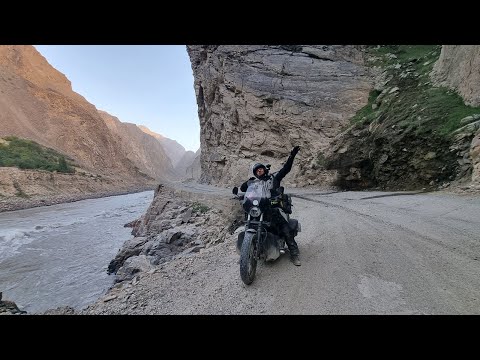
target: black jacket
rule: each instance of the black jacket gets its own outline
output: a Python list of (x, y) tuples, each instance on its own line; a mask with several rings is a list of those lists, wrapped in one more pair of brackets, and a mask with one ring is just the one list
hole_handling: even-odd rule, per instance
[[(281, 181), (291, 170), (295, 156), (296, 155), (290, 155), (283, 167), (278, 172), (261, 177), (260, 180), (267, 180), (273, 177), (272, 188), (272, 196), (278, 195), (275, 193), (280, 186)], [(251, 180), (252, 181), (256, 179), (254, 176), (241, 185), (240, 190), (245, 193)]]

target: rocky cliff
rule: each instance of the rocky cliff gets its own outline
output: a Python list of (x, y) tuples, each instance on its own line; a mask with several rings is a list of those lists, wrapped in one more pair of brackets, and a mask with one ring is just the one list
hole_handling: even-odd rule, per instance
[(322, 168), (323, 154), (330, 146), (332, 140), (348, 122), (355, 113), (367, 103), (369, 92), (373, 85), (364, 65), (362, 46), (297, 45), (273, 46), (262, 45), (230, 46), (197, 45), (187, 47), (192, 65), (201, 131), (201, 182), (234, 185), (251, 176), (251, 166), (257, 162), (271, 163), (273, 171), (281, 167), (292, 147), (299, 144), (302, 148), (291, 172), (284, 182), (293, 185), (322, 184), (333, 179), (336, 172)]
[(135, 124), (121, 122), (118, 118), (111, 115), (103, 111), (99, 111), (100, 116), (105, 122), (111, 133), (118, 137), (118, 141), (121, 145), (122, 150), (127, 158), (142, 172), (158, 180), (172, 180), (178, 177), (174, 170), (171, 162), (160, 142), (156, 138), (142, 130)]
[(480, 106), (480, 45), (443, 45), (438, 61), (435, 64), (432, 74), (432, 79), (437, 86), (445, 86), (456, 90), (462, 97), (467, 105), (476, 106)]
[[(432, 79), (436, 85), (449, 87), (457, 91), (462, 97), (467, 105), (480, 107), (480, 45), (443, 45), (440, 56), (433, 69), (432, 74)], [(474, 119), (470, 122), (468, 131), (473, 138), (470, 144), (470, 150), (468, 156), (464, 160), (471, 161), (472, 171), (472, 181), (480, 185), (480, 117)]]

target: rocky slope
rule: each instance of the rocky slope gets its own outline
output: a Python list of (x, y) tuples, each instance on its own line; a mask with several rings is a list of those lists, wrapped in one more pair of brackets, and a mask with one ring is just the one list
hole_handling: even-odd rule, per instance
[(293, 146), (298, 145), (302, 147), (292, 171), (285, 180), (286, 185), (320, 184), (332, 179), (335, 173), (316, 166), (318, 161), (329, 147), (332, 140), (355, 113), (367, 103), (368, 94), (373, 84), (363, 63), (363, 52), (361, 46), (336, 46), (318, 45), (272, 46), (262, 45), (228, 46), (196, 45), (187, 47), (193, 69), (197, 102), (201, 128), (201, 182), (235, 185), (250, 176), (251, 166), (258, 161), (272, 164), (272, 170), (279, 168), (287, 158), (289, 152)]
[(171, 162), (160, 142), (153, 136), (140, 129), (136, 124), (124, 123), (117, 118), (103, 111), (99, 111), (100, 115), (105, 122), (111, 133), (118, 137), (121, 144), (122, 150), (127, 158), (138, 167), (140, 171), (158, 180), (170, 179), (168, 180), (176, 179), (178, 176), (174, 170)]
[(242, 219), (242, 211), (237, 200), (232, 199), (231, 195), (226, 195), (192, 192), (163, 185), (159, 185), (156, 189), (152, 203), (143, 217), (127, 225), (133, 228), (132, 233), (133, 237), (125, 243), (114, 259), (110, 263), (108, 269), (109, 273), (115, 273), (117, 282), (129, 280), (135, 277), (137, 273), (150, 271), (160, 264), (179, 257), (188, 257), (221, 241), (235, 230), (234, 226)]
[(17, 210), (35, 207), (55, 204), (105, 196), (109, 196), (126, 193), (153, 189), (155, 185), (151, 178), (146, 178), (143, 184), (134, 185), (130, 182), (119, 179), (88, 172), (78, 172), (74, 174), (54, 173), (42, 170), (23, 170), (15, 168), (0, 167), (0, 212)]
[(352, 118), (350, 126), (337, 136), (326, 156), (325, 167), (338, 170), (337, 184), (345, 188), (417, 189), (425, 188), (436, 189), (471, 181), (472, 174), (472, 160), (470, 152), (472, 141), (480, 119), (480, 108), (465, 105), (463, 99), (454, 92), (443, 87), (433, 86), (429, 76), (440, 55), (441, 46), (413, 45), (370, 47), (367, 51), (368, 64), (372, 67), (372, 73), (377, 73), (375, 87), (370, 94), (368, 104)]
[(66, 77), (49, 65), (45, 58), (38, 53), (32, 46), (0, 46), (0, 137), (11, 135), (32, 140), (66, 154), (74, 159), (78, 167), (104, 175), (116, 175), (134, 183), (143, 181), (135, 167), (124, 155), (120, 145), (113, 136), (93, 105), (72, 90), (71, 85)]

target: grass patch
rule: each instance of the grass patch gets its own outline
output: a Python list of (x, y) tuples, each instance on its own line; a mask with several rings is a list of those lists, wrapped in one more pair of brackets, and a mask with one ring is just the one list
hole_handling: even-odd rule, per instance
[[(450, 89), (432, 86), (429, 75), (440, 54), (441, 46), (437, 45), (386, 45), (367, 47), (367, 53), (370, 66), (379, 66), (387, 72), (387, 79), (391, 79), (386, 83), (384, 95), (375, 90), (371, 90), (367, 105), (360, 109), (351, 120), (351, 124), (365, 125), (374, 122), (388, 126), (397, 126), (401, 129), (412, 131), (418, 136), (432, 134), (448, 140), (452, 132), (462, 126), (459, 121), (467, 116), (480, 113), (480, 107), (472, 107), (464, 104), (463, 99), (456, 93)], [(374, 110), (372, 106), (380, 95), (382, 97)], [(390, 93), (396, 86), (398, 90)]]
[[(367, 48), (367, 54), (374, 57), (370, 65), (385, 67), (391, 66), (399, 63), (404, 64), (408, 63), (415, 64), (415, 69), (419, 70), (424, 66), (433, 65), (432, 62), (438, 59), (441, 49), (441, 45), (383, 45), (379, 46), (371, 46)], [(431, 63), (424, 65), (427, 62)]]
[(366, 106), (365, 106), (357, 112), (355, 116), (351, 119), (351, 123), (355, 123), (367, 121), (372, 118), (377, 113), (373, 110), (372, 106), (377, 98), (380, 94), (381, 92), (377, 90), (372, 90), (369, 94), (368, 102)]
[(196, 202), (194, 202), (192, 206), (192, 210), (193, 212), (202, 213), (202, 214), (206, 212), (211, 209), (209, 207), (203, 204)]
[(423, 102), (424, 108), (423, 113), (434, 122), (428, 127), (435, 127), (439, 135), (448, 136), (455, 130), (462, 126), (459, 121), (467, 116), (480, 113), (480, 107), (473, 107), (465, 105), (463, 99), (456, 93), (443, 88), (432, 88), (427, 91)]
[(52, 149), (46, 148), (31, 140), (20, 139), (16, 137), (11, 136), (3, 139), (4, 141), (0, 142), (0, 167), (17, 167), (21, 169), (38, 169), (50, 171), (55, 171), (63, 173), (71, 173), (75, 172), (74, 168), (69, 163), (65, 157)]

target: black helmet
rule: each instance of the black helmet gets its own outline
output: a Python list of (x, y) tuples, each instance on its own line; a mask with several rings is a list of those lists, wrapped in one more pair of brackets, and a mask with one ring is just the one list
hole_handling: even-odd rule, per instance
[(260, 163), (256, 163), (253, 168), (253, 172), (254, 176), (258, 178), (256, 174), (256, 172), (259, 168), (263, 168), (265, 172), (265, 175), (268, 174), (268, 170), (266, 166)]

